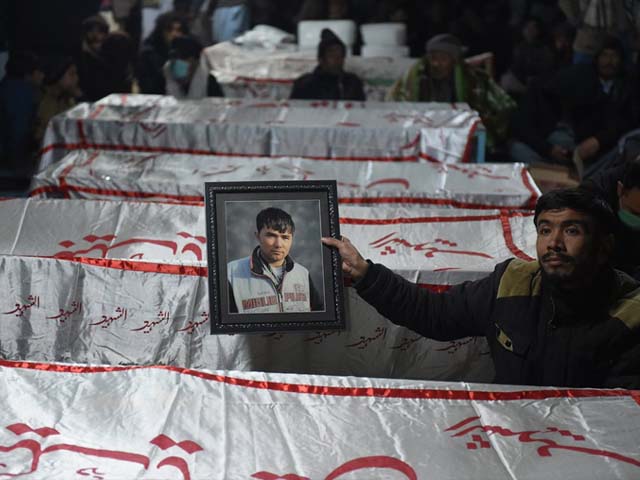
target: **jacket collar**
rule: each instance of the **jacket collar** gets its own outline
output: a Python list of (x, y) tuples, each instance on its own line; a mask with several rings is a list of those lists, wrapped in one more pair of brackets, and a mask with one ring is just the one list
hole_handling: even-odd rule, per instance
[[(260, 255), (260, 248), (258, 245), (253, 251), (249, 259), (250, 263), (250, 268), (251, 272), (257, 275), (264, 275), (264, 263)], [(288, 255), (285, 259), (285, 272), (290, 272), (294, 266), (294, 262), (292, 258)]]

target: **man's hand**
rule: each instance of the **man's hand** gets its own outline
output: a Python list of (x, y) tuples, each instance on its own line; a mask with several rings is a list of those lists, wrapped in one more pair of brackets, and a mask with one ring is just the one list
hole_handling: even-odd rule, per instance
[(346, 237), (342, 236), (342, 240), (329, 237), (324, 237), (321, 239), (324, 244), (331, 247), (337, 248), (342, 258), (342, 268), (344, 273), (355, 281), (362, 279), (368, 271), (369, 265), (364, 259), (353, 245)]
[(585, 161), (590, 159), (594, 157), (598, 152), (600, 148), (599, 141), (594, 137), (589, 137), (581, 142), (577, 147), (576, 150), (580, 158)]

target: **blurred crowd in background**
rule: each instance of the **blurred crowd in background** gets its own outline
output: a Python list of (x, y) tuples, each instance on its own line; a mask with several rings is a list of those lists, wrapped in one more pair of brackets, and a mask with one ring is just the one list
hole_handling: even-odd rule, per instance
[[(637, 63), (639, 2), (632, 0), (377, 0), (100, 0), (23, 0), (0, 3), (0, 66), (0, 149), (2, 174), (24, 179), (31, 176), (48, 119), (81, 101), (95, 101), (111, 93), (185, 94), (201, 73), (209, 96), (223, 96), (222, 89), (208, 72), (198, 72), (200, 52), (209, 45), (231, 40), (256, 25), (270, 25), (294, 34), (301, 20), (352, 19), (358, 24), (381, 22), (406, 23), (410, 56), (417, 58), (416, 67), (397, 83), (391, 99), (418, 101), (466, 101), (479, 110), (490, 133), (488, 160), (542, 162), (572, 165), (578, 156), (587, 169), (610, 162), (610, 155), (622, 137), (640, 126), (640, 93)], [(467, 71), (461, 72), (467, 91), (447, 86), (459, 80), (453, 68), (442, 70), (439, 57), (449, 55), (454, 64), (462, 58), (491, 52), (493, 63), (489, 79)], [(143, 11), (156, 10), (153, 26), (144, 26)], [(415, 80), (416, 92), (407, 87)], [(360, 45), (356, 43), (353, 53), (358, 54)]]

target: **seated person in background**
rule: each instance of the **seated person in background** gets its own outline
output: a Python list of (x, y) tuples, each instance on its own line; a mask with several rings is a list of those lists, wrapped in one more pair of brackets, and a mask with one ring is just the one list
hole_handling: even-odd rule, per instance
[(606, 200), (617, 216), (615, 232), (615, 247), (612, 258), (613, 266), (631, 275), (640, 281), (640, 156), (619, 166), (607, 170), (603, 170), (582, 184), (584, 188), (592, 190)]
[(136, 74), (141, 93), (165, 95), (165, 80), (163, 72), (163, 68), (169, 57), (169, 51), (171, 46), (171, 42), (177, 37), (188, 34), (188, 27), (186, 19), (172, 12), (168, 12), (159, 16), (156, 21), (154, 29), (147, 39), (144, 40), (142, 49), (140, 53)]
[(83, 100), (91, 102), (96, 101), (105, 96), (105, 89), (103, 83), (103, 77), (105, 68), (101, 52), (102, 45), (109, 32), (109, 27), (105, 19), (100, 15), (96, 15), (85, 19), (82, 23), (82, 43), (80, 56), (76, 64), (78, 69), (79, 85), (83, 93)]
[(223, 93), (215, 77), (201, 67), (200, 58), (203, 47), (195, 37), (188, 35), (175, 38), (172, 42), (168, 61), (163, 68), (167, 94), (179, 99), (196, 99), (211, 96), (222, 97)]
[(635, 389), (640, 387), (640, 283), (623, 273), (613, 269), (610, 262), (616, 218), (607, 204), (597, 196), (580, 189), (550, 191), (541, 196), (536, 205), (534, 221), (537, 231), (537, 261), (508, 260), (496, 266), (494, 272), (483, 279), (454, 286), (447, 292), (438, 294), (422, 289), (380, 265), (365, 261), (347, 239), (322, 238), (325, 244), (338, 248), (343, 261), (343, 271), (356, 281), (355, 287), (359, 295), (394, 323), (407, 327), (426, 337), (446, 341), (471, 336), (486, 336), (496, 370), (495, 382), (506, 384), (551, 385), (559, 387), (621, 387)]
[(491, 149), (503, 143), (507, 137), (510, 113), (516, 108), (515, 102), (484, 72), (466, 65), (462, 59), (463, 48), (458, 38), (449, 34), (440, 34), (431, 38), (426, 45), (426, 56), (416, 62), (404, 76), (395, 83), (388, 95), (389, 99), (395, 101), (428, 102), (442, 102), (446, 103), (465, 102), (478, 112), (487, 131), (487, 145)]
[(547, 42), (543, 23), (533, 16), (525, 20), (521, 28), (521, 39), (514, 48), (510, 69), (500, 78), (500, 84), (510, 95), (517, 96), (524, 94), (530, 81), (542, 74), (549, 72), (554, 67), (554, 55), (550, 46)]
[(0, 83), (0, 154), (2, 158), (1, 167), (12, 175), (17, 177), (28, 178), (33, 168), (33, 157), (37, 146), (33, 141), (33, 133), (35, 117), (40, 99), (40, 89), (44, 76), (39, 60), (36, 55), (30, 52), (12, 52), (6, 66), (6, 75)]
[(362, 82), (359, 77), (354, 74), (344, 71), (344, 64), (346, 53), (346, 46), (330, 29), (323, 29), (321, 33), (321, 40), (318, 46), (318, 58), (319, 64), (313, 72), (305, 74), (295, 80), (290, 97), (292, 99), (352, 100), (359, 101), (366, 100)]
[(81, 97), (82, 93), (79, 87), (79, 80), (76, 66), (72, 58), (68, 57), (53, 57), (48, 59), (45, 74), (44, 82), (45, 86), (43, 96), (39, 106), (36, 118), (35, 133), (35, 141), (40, 149), (45, 132), (50, 119), (56, 115), (65, 111), (76, 105), (77, 99)]
[(575, 154), (582, 162), (591, 163), (614, 146), (621, 135), (632, 128), (631, 76), (626, 73), (623, 67), (623, 50), (621, 42), (616, 37), (608, 37), (595, 59), (595, 64), (577, 64), (561, 69), (549, 77), (541, 78), (540, 82), (530, 88), (514, 118), (514, 135), (517, 140), (513, 144), (510, 152), (513, 160), (528, 163), (545, 161), (569, 165), (573, 164)]
[(289, 255), (294, 239), (295, 225), (291, 216), (283, 210), (271, 207), (260, 211), (256, 218), (256, 229), (255, 236), (258, 243), (250, 256), (229, 262), (227, 270), (230, 304), (230, 313), (250, 313), (305, 312), (323, 310), (323, 302), (312, 281), (308, 270)]
[(133, 67), (135, 59), (135, 50), (131, 38), (127, 33), (121, 32), (111, 32), (106, 38), (101, 48), (101, 54), (103, 61), (104, 68), (102, 83), (104, 91), (100, 98), (112, 93), (129, 93), (132, 91), (133, 79)]

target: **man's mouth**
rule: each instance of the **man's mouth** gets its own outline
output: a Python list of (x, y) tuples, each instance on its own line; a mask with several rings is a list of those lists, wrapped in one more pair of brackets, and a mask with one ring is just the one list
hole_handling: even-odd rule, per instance
[(542, 257), (542, 262), (549, 265), (554, 266), (559, 266), (559, 265), (571, 263), (572, 262), (572, 258), (564, 255), (552, 254), (547, 254)]

